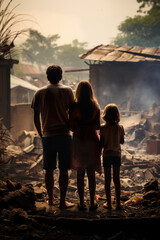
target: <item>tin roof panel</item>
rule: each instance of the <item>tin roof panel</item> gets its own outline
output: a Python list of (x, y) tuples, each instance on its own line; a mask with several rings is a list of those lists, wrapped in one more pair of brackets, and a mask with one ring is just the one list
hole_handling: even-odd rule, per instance
[[(128, 46), (123, 46), (105, 45), (100, 45), (90, 50), (85, 53), (80, 55), (80, 58), (88, 60), (99, 61), (108, 61), (127, 62), (131, 62), (150, 61), (160, 61), (160, 48), (154, 47), (147, 47), (149, 48), (138, 46), (132, 46), (134, 47)], [(155, 57), (158, 56), (159, 56), (159, 60), (158, 58)], [(139, 54), (141, 55), (136, 55), (136, 53)], [(150, 55), (152, 56), (147, 56)]]

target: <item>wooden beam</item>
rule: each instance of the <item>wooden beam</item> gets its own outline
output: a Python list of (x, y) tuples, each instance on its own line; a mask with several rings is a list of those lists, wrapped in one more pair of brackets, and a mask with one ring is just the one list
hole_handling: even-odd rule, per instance
[(89, 71), (89, 69), (74, 69), (72, 70), (65, 70), (65, 72), (78, 72), (85, 71)]
[(140, 53), (134, 52), (122, 50), (117, 50), (115, 51), (120, 51), (121, 52), (130, 54), (140, 56), (146, 57), (147, 58), (160, 59), (160, 55), (155, 55)]

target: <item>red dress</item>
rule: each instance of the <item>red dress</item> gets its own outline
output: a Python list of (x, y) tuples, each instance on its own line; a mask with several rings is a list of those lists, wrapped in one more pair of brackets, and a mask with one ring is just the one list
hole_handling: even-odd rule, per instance
[(94, 108), (93, 113), (89, 116), (83, 117), (80, 110), (78, 103), (75, 103), (70, 113), (70, 128), (73, 132), (73, 143), (72, 164), (72, 168), (77, 170), (84, 169), (93, 169), (98, 172), (101, 173), (101, 162), (100, 158), (101, 152), (99, 136), (96, 131), (100, 128), (100, 110), (98, 107), (94, 106)]

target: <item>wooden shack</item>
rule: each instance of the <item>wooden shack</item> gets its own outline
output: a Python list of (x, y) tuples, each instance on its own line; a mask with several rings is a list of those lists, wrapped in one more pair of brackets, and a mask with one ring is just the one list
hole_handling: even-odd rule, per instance
[(17, 60), (9, 59), (0, 58), (0, 118), (2, 118), (2, 120), (5, 126), (8, 128), (10, 127), (10, 69), (12, 68), (13, 64), (17, 64), (18, 62)]
[(39, 88), (29, 82), (19, 78), (13, 75), (11, 75), (11, 104), (24, 103), (31, 103), (34, 94)]
[(81, 55), (80, 54), (80, 58), (84, 59), (89, 66), (89, 79), (93, 87), (98, 100), (102, 108), (107, 104), (113, 102), (117, 104), (122, 110), (129, 111), (140, 110), (148, 107), (152, 104), (159, 99), (160, 85), (160, 48), (154, 47), (150, 48), (140, 47), (105, 45), (100, 45), (92, 49)]

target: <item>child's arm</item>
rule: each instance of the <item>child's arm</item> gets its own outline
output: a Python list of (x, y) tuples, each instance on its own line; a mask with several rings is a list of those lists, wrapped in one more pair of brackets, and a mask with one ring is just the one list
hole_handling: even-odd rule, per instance
[(125, 134), (123, 126), (121, 126), (121, 130), (123, 131), (121, 131), (120, 144), (124, 144), (124, 136)]
[(100, 127), (100, 142), (101, 150), (104, 146), (104, 129), (102, 125)]

